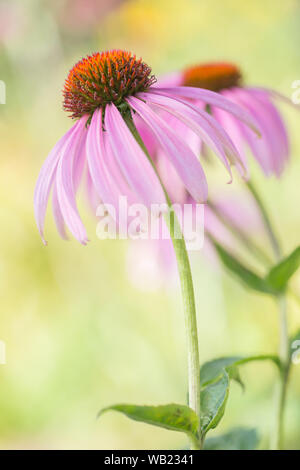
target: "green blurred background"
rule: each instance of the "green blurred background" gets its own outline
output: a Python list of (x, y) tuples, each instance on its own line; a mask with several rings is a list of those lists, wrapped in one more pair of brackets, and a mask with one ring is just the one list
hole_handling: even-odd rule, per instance
[[(153, 291), (140, 290), (128, 280), (126, 264), (128, 242), (97, 240), (95, 220), (81, 197), (80, 207), (92, 242), (84, 248), (74, 240), (66, 242), (59, 238), (49, 211), (46, 228), (48, 247), (42, 246), (33, 217), (33, 190), (41, 164), (54, 144), (70, 126), (71, 122), (62, 110), (61, 91), (67, 72), (79, 58), (94, 51), (115, 48), (128, 49), (143, 57), (157, 75), (200, 61), (231, 60), (241, 65), (248, 83), (272, 87), (291, 97), (291, 83), (300, 78), (300, 3), (296, 0), (184, 0), (130, 0), (126, 1), (54, 0), (0, 0), (0, 79), (6, 82), (8, 104), (0, 106), (0, 192), (1, 196), (0, 267), (0, 339), (6, 343), (7, 365), (0, 365), (0, 448), (53, 449), (91, 448), (106, 449), (153, 449), (182, 448), (186, 445), (185, 436), (131, 421), (117, 414), (107, 414), (98, 422), (95, 417), (100, 408), (115, 402), (143, 404), (184, 403), (186, 395), (186, 351), (179, 291), (169, 286)], [(276, 306), (272, 300), (246, 291), (206, 257), (195, 255), (192, 260), (199, 320), (201, 361), (225, 354), (245, 354), (276, 352), (278, 335)], [(292, 160), (281, 180), (263, 178), (253, 163), (252, 173), (270, 210), (286, 253), (299, 243), (300, 114), (284, 105), (283, 112), (288, 122), (292, 144)], [(239, 425), (257, 426), (262, 438), (261, 447), (265, 447), (273, 424), (273, 388), (276, 372), (270, 363), (244, 366), (242, 374), (247, 386), (245, 392), (233, 384), (225, 416), (217, 433)], [(292, 369), (286, 416), (286, 448), (300, 449), (300, 364)], [(300, 325), (299, 304), (289, 300), (289, 320), (291, 333)], [(300, 295), (299, 278), (294, 277), (294, 288)]]

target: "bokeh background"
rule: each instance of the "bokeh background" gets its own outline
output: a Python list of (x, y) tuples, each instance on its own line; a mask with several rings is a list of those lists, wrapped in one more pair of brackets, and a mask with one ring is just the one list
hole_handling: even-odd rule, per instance
[[(96, 236), (96, 220), (81, 197), (80, 207), (92, 242), (85, 248), (73, 240), (67, 242), (60, 240), (49, 213), (46, 226), (48, 247), (42, 246), (33, 217), (33, 190), (41, 164), (56, 141), (69, 127), (71, 122), (62, 110), (61, 91), (67, 72), (79, 58), (94, 51), (115, 48), (128, 49), (143, 57), (157, 75), (200, 61), (229, 60), (240, 64), (248, 83), (272, 87), (291, 97), (292, 82), (300, 78), (300, 3), (296, 0), (222, 0), (25, 0), (0, 0), (0, 77), (7, 85), (7, 104), (0, 106), (0, 208), (1, 220), (0, 243), (0, 340), (5, 341), (7, 350), (7, 365), (0, 365), (0, 448), (49, 449), (140, 449), (182, 448), (186, 445), (185, 436), (131, 421), (120, 415), (110, 413), (97, 422), (96, 413), (101, 407), (117, 402), (143, 404), (184, 403), (186, 395), (186, 351), (179, 291), (167, 282), (158, 289), (137, 286), (128, 278), (127, 241), (99, 241)], [(276, 351), (278, 334), (276, 306), (272, 300), (246, 291), (225, 273), (212, 258), (195, 254), (192, 259), (198, 309), (201, 361), (227, 354), (267, 353)], [(269, 208), (286, 254), (299, 243), (300, 114), (287, 106), (281, 106), (290, 130), (292, 145), (292, 159), (281, 180), (264, 179), (253, 163), (252, 174)], [(273, 424), (273, 388), (276, 372), (271, 364), (246, 365), (241, 372), (247, 387), (244, 393), (233, 383), (224, 419), (217, 433), (235, 426), (245, 425), (257, 427), (261, 436), (261, 447), (265, 447)], [(286, 416), (286, 447), (300, 450), (300, 364), (292, 369)], [(289, 326), (292, 333), (300, 324), (300, 305), (289, 299)], [(215, 189), (226, 182), (224, 171), (210, 177), (210, 187)], [(261, 233), (255, 233), (264, 249), (268, 251), (267, 242)], [(300, 295), (299, 276), (293, 279), (293, 287)], [(135, 258), (137, 270), (143, 252)]]

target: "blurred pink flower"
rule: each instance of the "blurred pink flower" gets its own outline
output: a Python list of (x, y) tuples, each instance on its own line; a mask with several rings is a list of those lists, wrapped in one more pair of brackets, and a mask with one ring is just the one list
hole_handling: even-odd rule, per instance
[(88, 31), (91, 29), (96, 27), (105, 17), (109, 13), (121, 5), (126, 0), (67, 0), (62, 7), (60, 1), (60, 6), (59, 19), (64, 28), (68, 30), (81, 31)]
[[(248, 87), (243, 84), (240, 71), (236, 66), (229, 63), (209, 63), (195, 66), (180, 72), (175, 72), (159, 79), (160, 93), (165, 94), (165, 86), (181, 87), (185, 86), (205, 88), (219, 93), (233, 102), (242, 106), (249, 112), (255, 121), (261, 134), (261, 138), (257, 139), (242, 122), (220, 109), (210, 106), (209, 111), (227, 132), (238, 150), (244, 166), (247, 167), (246, 147), (249, 147), (260, 166), (266, 176), (274, 174), (279, 178), (289, 158), (289, 141), (284, 122), (274, 103), (274, 99), (289, 101), (284, 97), (271, 90), (259, 87)], [(201, 109), (205, 108), (205, 103), (195, 97), (193, 92), (183, 95), (189, 98)], [(185, 132), (187, 141), (190, 137), (190, 130), (183, 125), (181, 132)], [(192, 147), (201, 150), (201, 139), (195, 142), (194, 138)]]
[[(241, 253), (241, 246), (227, 224), (234, 228), (251, 241), (264, 233), (264, 226), (259, 212), (254, 202), (247, 192), (241, 192), (231, 191), (230, 195), (223, 195), (213, 199), (213, 204), (220, 216), (208, 205), (204, 205), (204, 243), (202, 249), (195, 252), (193, 256), (201, 254), (206, 258), (209, 263), (218, 269), (219, 263), (218, 256), (212, 243), (207, 235), (212, 236), (215, 241), (237, 256)], [(130, 241), (127, 254), (127, 274), (130, 281), (137, 288), (145, 291), (168, 287), (175, 287), (178, 280), (176, 261), (171, 239), (145, 240)], [(186, 204), (191, 204), (196, 207), (195, 202), (186, 194), (185, 200), (180, 200)], [(227, 220), (225, 225), (223, 221)]]
[(0, 3), (0, 42), (8, 41), (13, 39), (16, 37), (21, 35), (25, 24), (25, 14), (21, 5), (14, 4), (11, 0), (5, 0)]
[[(77, 121), (73, 126), (59, 141), (50, 153), (42, 168), (36, 185), (34, 199), (35, 215), (39, 231), (44, 242), (44, 220), (50, 192), (53, 188), (53, 211), (57, 227), (61, 236), (66, 237), (65, 224), (76, 239), (85, 245), (88, 241), (86, 231), (79, 214), (76, 203), (76, 195), (85, 167), (89, 175), (88, 184), (94, 186), (89, 195), (93, 200), (95, 191), (103, 203), (109, 203), (114, 209), (112, 216), (119, 218), (118, 209), (119, 197), (123, 195), (127, 196), (129, 204), (137, 202), (147, 205), (164, 203), (165, 199), (161, 185), (153, 168), (125, 122), (125, 117), (130, 120), (133, 112), (137, 114), (157, 141), (186, 191), (198, 202), (205, 202), (207, 198), (207, 184), (205, 174), (197, 157), (183, 139), (168, 123), (167, 116), (172, 115), (192, 129), (217, 154), (231, 175), (230, 163), (237, 163), (243, 172), (243, 166), (238, 153), (230, 139), (219, 124), (208, 114), (195, 107), (186, 99), (181, 98), (186, 95), (205, 102), (214, 107), (220, 107), (253, 127), (253, 121), (246, 110), (223, 97), (210, 91), (186, 87), (166, 88), (162, 94), (159, 88), (153, 86), (155, 79), (149, 67), (130, 53), (118, 50), (101, 53), (96, 53), (78, 62), (71, 70), (65, 83), (64, 94), (64, 107)], [(162, 111), (165, 115), (158, 115), (157, 110)]]

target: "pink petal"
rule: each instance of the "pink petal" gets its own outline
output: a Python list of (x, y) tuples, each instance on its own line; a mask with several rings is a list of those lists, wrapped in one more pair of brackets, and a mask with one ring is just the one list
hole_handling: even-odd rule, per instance
[(57, 194), (57, 189), (55, 183), (53, 187), (52, 198), (52, 204), (53, 214), (57, 229), (61, 237), (66, 240), (68, 239), (67, 233), (66, 232), (64, 220), (60, 207)]
[(163, 96), (153, 95), (150, 93), (139, 93), (137, 96), (146, 101), (168, 110), (168, 111), (179, 119), (192, 129), (216, 154), (222, 162), (232, 178), (231, 170), (228, 162), (227, 157), (232, 161), (239, 161), (238, 153), (230, 139), (223, 131), (220, 125), (207, 113), (206, 113), (192, 105), (187, 105), (184, 101)]
[(161, 95), (166, 95), (172, 97), (183, 97), (196, 100), (199, 100), (212, 106), (218, 107), (232, 114), (240, 120), (246, 124), (255, 132), (259, 134), (258, 127), (252, 116), (246, 110), (217, 93), (213, 92), (209, 90), (199, 88), (182, 86), (169, 88), (164, 88), (152, 86), (149, 90), (149, 92), (154, 93)]
[(85, 122), (85, 118), (80, 119), (82, 120), (77, 121), (57, 143), (49, 154), (42, 167), (36, 184), (34, 196), (34, 205), (36, 222), (44, 244), (46, 244), (44, 237), (44, 223), (46, 210), (50, 191), (53, 183), (58, 162), (61, 156), (62, 150), (66, 144), (77, 132), (81, 128), (82, 122)]
[(159, 204), (165, 201), (163, 190), (156, 174), (152, 166), (147, 157), (133, 136), (115, 105), (111, 104), (106, 106), (105, 113), (105, 127), (110, 138), (110, 144), (121, 169), (130, 186), (147, 206), (158, 203)]
[(88, 132), (87, 141), (87, 154), (89, 174), (92, 180), (93, 187), (101, 201), (105, 205), (111, 216), (117, 222), (123, 224), (128, 222), (125, 214), (119, 212), (119, 198), (122, 194), (127, 197), (130, 204), (134, 202), (139, 202), (136, 197), (132, 192), (124, 178), (118, 166), (110, 147), (109, 137), (108, 133), (103, 131), (102, 126), (102, 110), (97, 110), (93, 115)]
[(183, 82), (183, 80), (182, 73), (178, 72), (173, 72), (171, 73), (162, 75), (158, 78), (157, 85), (155, 86), (159, 87), (170, 88), (168, 87), (181, 86)]
[(262, 103), (258, 101), (246, 91), (242, 89), (236, 89), (234, 93), (235, 99), (236, 101), (247, 108), (252, 114), (259, 124), (262, 136), (259, 143), (256, 144), (254, 153), (261, 165), (269, 174), (274, 172), (278, 175), (280, 171), (278, 165), (279, 160), (278, 147), (273, 136), (273, 131), (270, 127), (270, 124), (266, 110)]
[(151, 129), (159, 141), (162, 148), (172, 163), (187, 189), (197, 202), (204, 202), (207, 198), (208, 189), (204, 172), (200, 163), (195, 155), (188, 146), (176, 134), (165, 122), (162, 118), (155, 113), (151, 108), (142, 101), (134, 97), (127, 98), (127, 100), (132, 108), (136, 111)]
[[(107, 169), (105, 162), (107, 157), (106, 155), (104, 143), (104, 133), (102, 127), (102, 110), (96, 110), (93, 115), (88, 131), (86, 151), (87, 149), (87, 157), (89, 172), (95, 189), (99, 197), (104, 204), (108, 204), (117, 207), (118, 205), (118, 200), (119, 192), (117, 187), (116, 189), (113, 180)], [(110, 214), (114, 217), (114, 211)]]
[(86, 244), (88, 240), (85, 228), (80, 218), (76, 204), (75, 195), (75, 188), (73, 176), (73, 165), (76, 154), (80, 148), (80, 143), (86, 131), (84, 120), (79, 120), (80, 125), (74, 135), (72, 135), (63, 149), (60, 159), (57, 166), (56, 181), (57, 194), (61, 212), (66, 224), (73, 235), (81, 244)]
[(277, 91), (263, 87), (247, 87), (247, 89), (251, 89), (253, 91), (261, 92), (268, 95), (270, 98), (274, 98), (278, 99), (287, 104), (288, 104), (293, 107), (299, 111), (300, 109), (300, 105), (298, 104), (293, 103), (293, 101), (289, 98)]
[(279, 147), (283, 158), (287, 159), (289, 155), (289, 141), (287, 131), (283, 120), (279, 112), (274, 105), (270, 99), (270, 97), (267, 93), (250, 88), (244, 88), (257, 99), (260, 100), (263, 104), (265, 108), (268, 113), (268, 118), (270, 121), (270, 127), (272, 127), (274, 132), (274, 136)]
[(89, 171), (87, 168), (86, 177), (86, 193), (88, 202), (93, 213), (95, 216), (97, 208), (101, 202), (99, 197), (94, 187), (94, 185)]
[(76, 151), (76, 154), (74, 158), (73, 167), (73, 176), (75, 192), (77, 192), (78, 189), (81, 181), (86, 161), (86, 144), (87, 132), (85, 132), (82, 137)]
[(182, 181), (175, 169), (171, 161), (167, 157), (160, 147), (158, 148), (156, 166), (161, 179), (163, 183), (172, 202), (173, 203), (178, 203), (182, 204), (185, 202), (187, 193)]
[[(242, 132), (239, 125), (239, 121), (234, 118), (234, 117), (223, 110), (218, 108), (212, 107), (212, 114), (215, 118), (220, 124), (231, 138), (235, 145), (238, 150), (239, 156), (243, 163), (243, 168), (246, 168), (246, 173), (245, 178), (248, 179), (249, 177), (249, 170), (247, 162), (247, 158), (245, 152), (245, 140)], [(241, 172), (239, 165), (238, 167), (239, 171)]]

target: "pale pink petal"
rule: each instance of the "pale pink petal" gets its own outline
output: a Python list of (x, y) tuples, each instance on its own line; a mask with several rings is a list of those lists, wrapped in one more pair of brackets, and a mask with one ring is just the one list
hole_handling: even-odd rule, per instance
[(111, 104), (106, 106), (105, 115), (105, 127), (110, 137), (110, 144), (126, 179), (131, 187), (147, 206), (157, 203), (159, 204), (165, 201), (164, 193), (158, 178), (152, 166), (147, 157), (133, 136), (115, 105)]
[(255, 132), (259, 134), (259, 127), (251, 115), (247, 110), (225, 98), (225, 97), (219, 94), (209, 90), (199, 88), (182, 86), (169, 88), (164, 88), (153, 86), (148, 90), (152, 92), (150, 93), (155, 93), (159, 95), (166, 95), (174, 98), (175, 96), (189, 98), (189, 99), (198, 100), (202, 101), (207, 104), (218, 107), (232, 114), (251, 128)]
[[(239, 156), (243, 163), (243, 168), (246, 168), (246, 172), (245, 177), (247, 180), (249, 177), (249, 167), (248, 169), (247, 159), (245, 151), (245, 140), (238, 121), (234, 117), (223, 110), (213, 107), (211, 109), (212, 114), (231, 138), (235, 145), (238, 150)], [(241, 172), (240, 168), (238, 167), (239, 171)]]
[(279, 170), (277, 165), (278, 161), (278, 148), (273, 137), (273, 132), (268, 121), (265, 109), (261, 102), (257, 101), (253, 96), (249, 96), (249, 94), (242, 89), (234, 89), (234, 97), (236, 102), (244, 106), (249, 110), (258, 123), (262, 138), (257, 142), (252, 142), (252, 148), (254, 155), (261, 165), (267, 175), (275, 172), (277, 175)]
[(140, 115), (134, 114), (133, 119), (135, 125), (149, 154), (153, 159), (157, 150), (157, 141), (151, 132), (149, 128), (139, 116)]
[(53, 183), (58, 162), (61, 156), (62, 150), (68, 141), (77, 133), (78, 129), (82, 127), (82, 122), (85, 122), (85, 118), (80, 119), (82, 120), (77, 121), (57, 143), (54, 147), (45, 161), (42, 167), (36, 184), (34, 196), (34, 202), (35, 216), (38, 228), (44, 244), (46, 244), (44, 237), (44, 223), (46, 210), (50, 191)]
[(140, 201), (136, 195), (131, 190), (124, 178), (118, 165), (111, 149), (110, 138), (107, 132), (104, 132), (102, 128), (102, 110), (97, 110), (93, 115), (88, 133), (87, 142), (87, 155), (89, 172), (93, 183), (93, 187), (102, 203), (105, 204), (107, 209), (111, 216), (117, 223), (120, 222), (123, 226), (127, 223), (126, 214), (119, 210), (119, 199), (121, 195), (126, 196), (129, 204)]
[[(197, 156), (200, 155), (201, 149), (201, 144), (202, 146), (201, 140), (197, 134), (189, 127), (183, 122), (164, 108), (159, 108), (155, 105), (153, 105), (147, 100), (148, 103), (154, 111), (159, 112), (159, 114), (172, 130), (175, 134), (180, 136), (182, 140), (186, 143)], [(155, 138), (152, 133), (148, 126), (147, 126), (150, 132), (151, 132), (152, 138)], [(156, 94), (151, 96), (156, 97)]]
[(163, 183), (172, 202), (173, 203), (184, 203), (186, 198), (187, 191), (181, 179), (175, 169), (171, 161), (166, 156), (162, 149), (158, 148), (157, 154), (156, 165), (158, 172)]
[(174, 72), (162, 75), (158, 78), (156, 86), (161, 87), (167, 88), (171, 87), (180, 86), (182, 85), (183, 81), (182, 73), (180, 72)]
[(280, 154), (283, 159), (288, 159), (290, 150), (289, 147), (289, 140), (287, 131), (283, 120), (279, 112), (271, 101), (270, 96), (262, 91), (258, 91), (254, 89), (250, 88), (245, 88), (250, 94), (255, 96), (256, 99), (260, 100), (268, 113), (268, 119), (270, 122), (270, 126), (274, 132), (274, 137), (280, 149)]
[[(174, 115), (188, 126), (213, 150), (220, 159), (232, 178), (231, 171), (224, 148), (222, 145), (222, 141), (225, 143), (229, 142), (229, 139), (221, 133), (219, 128), (221, 127), (217, 122), (213, 122), (215, 128), (212, 128), (212, 124), (210, 120), (215, 121), (206, 112), (202, 117), (202, 111), (197, 109), (196, 107), (189, 107), (182, 101), (163, 96), (153, 95), (150, 93), (139, 93), (138, 97), (159, 107), (168, 110), (168, 112)], [(237, 151), (233, 152), (233, 144), (231, 144), (230, 149), (232, 152), (228, 152), (230, 157), (238, 159)], [(226, 149), (230, 147), (225, 147)]]
[(292, 100), (281, 93), (274, 90), (263, 87), (246, 87), (249, 89), (266, 94), (271, 98), (275, 98), (280, 100), (285, 103), (288, 104), (293, 107), (299, 111), (300, 111), (300, 105), (293, 102)]
[(80, 125), (77, 129), (77, 131), (69, 140), (63, 149), (62, 154), (57, 166), (56, 179), (57, 196), (61, 212), (67, 226), (75, 238), (82, 244), (86, 244), (88, 240), (85, 228), (81, 220), (77, 207), (75, 197), (75, 188), (73, 175), (74, 173), (73, 164), (76, 153), (80, 147), (80, 143), (83, 138), (86, 131), (84, 120), (79, 120)]
[(87, 130), (83, 135), (81, 140), (80, 141), (76, 150), (76, 153), (74, 157), (73, 168), (73, 176), (75, 192), (78, 190), (82, 177), (86, 162), (86, 146)]
[(63, 239), (67, 240), (68, 238), (66, 231), (64, 219), (61, 211), (58, 199), (56, 186), (54, 183), (53, 187), (52, 196), (52, 206), (53, 214), (56, 226), (58, 231), (60, 235)]
[(187, 189), (197, 202), (206, 202), (208, 189), (204, 172), (198, 159), (188, 146), (175, 133), (166, 123), (163, 119), (154, 112), (149, 106), (139, 99), (130, 96), (127, 100), (131, 106), (149, 126), (158, 139), (163, 150), (172, 163)]
[(86, 188), (86, 192), (87, 200), (91, 209), (93, 214), (95, 215), (96, 213), (97, 208), (101, 202), (101, 201), (94, 186), (90, 173), (88, 168), (87, 167), (85, 184)]
[[(100, 199), (104, 204), (108, 204), (108, 209), (110, 206), (118, 208), (119, 190), (115, 186), (112, 176), (109, 173), (105, 162), (107, 158), (104, 143), (104, 132), (102, 128), (102, 110), (96, 110), (93, 115), (88, 131), (86, 147), (89, 172), (95, 189)], [(111, 216), (115, 218), (115, 212), (111, 210)]]

